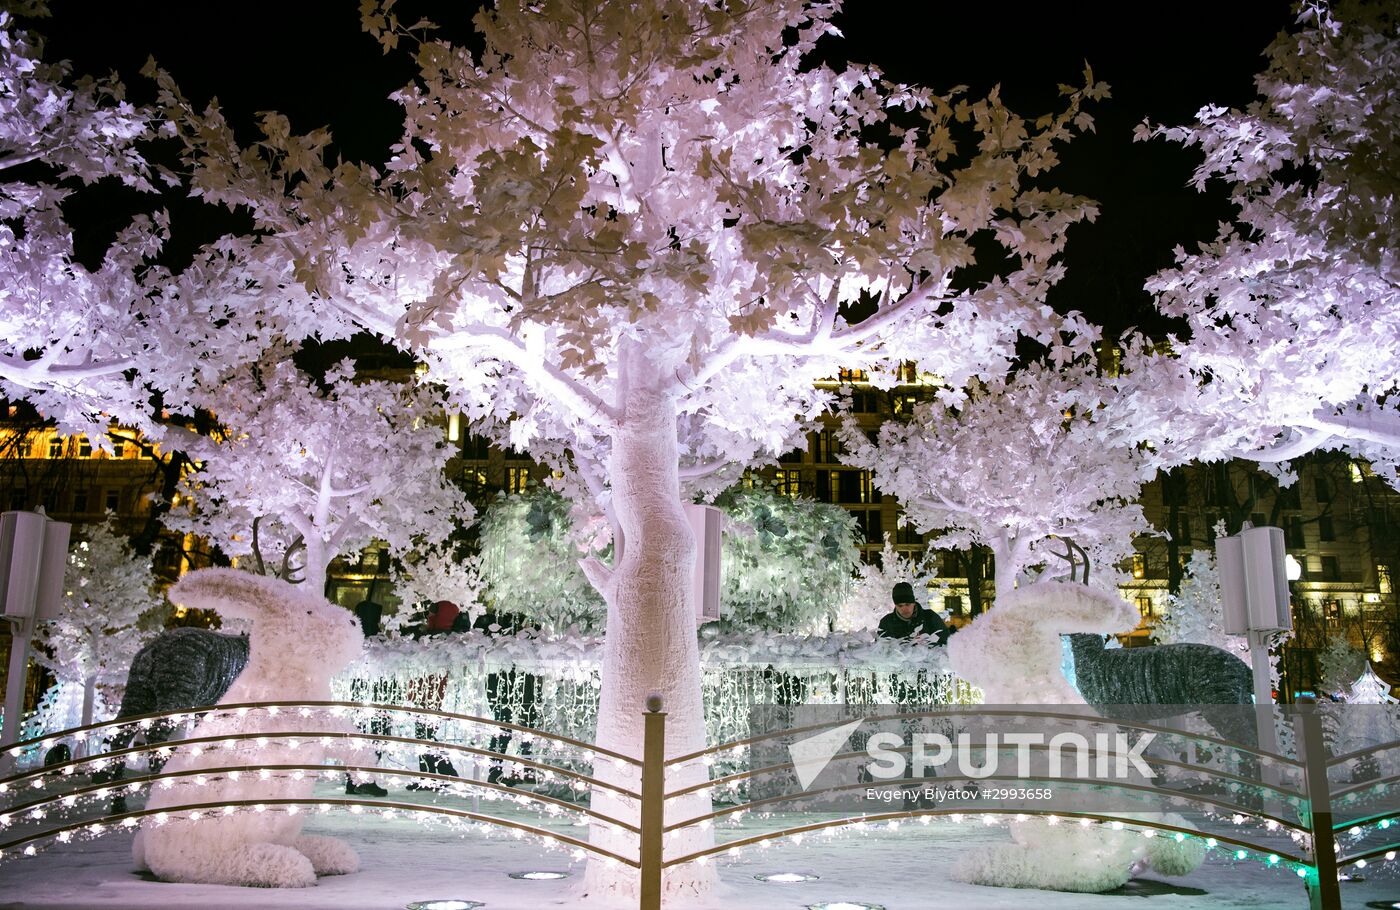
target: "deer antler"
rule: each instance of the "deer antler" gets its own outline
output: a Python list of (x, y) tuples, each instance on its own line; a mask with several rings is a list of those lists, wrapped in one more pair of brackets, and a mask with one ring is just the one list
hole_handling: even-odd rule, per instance
[(1086, 551), (1071, 538), (1057, 535), (1056, 538), (1065, 544), (1066, 549), (1063, 554), (1052, 551), (1056, 557), (1068, 563), (1069, 567), (1069, 580), (1073, 582), (1079, 581), (1077, 570), (1082, 560), (1076, 558), (1076, 553), (1082, 558), (1083, 572), (1083, 584), (1088, 585), (1091, 561)]
[(1078, 552), (1082, 559), (1084, 572), (1082, 584), (1088, 585), (1091, 565), (1091, 561), (1086, 551), (1071, 538), (1064, 538), (1068, 548)]

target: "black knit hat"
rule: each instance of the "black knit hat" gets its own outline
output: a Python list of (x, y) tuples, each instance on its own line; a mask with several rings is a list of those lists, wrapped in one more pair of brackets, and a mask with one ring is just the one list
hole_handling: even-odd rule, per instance
[(904, 603), (917, 603), (911, 583), (906, 582), (900, 582), (895, 585), (892, 592), (892, 601), (897, 604)]

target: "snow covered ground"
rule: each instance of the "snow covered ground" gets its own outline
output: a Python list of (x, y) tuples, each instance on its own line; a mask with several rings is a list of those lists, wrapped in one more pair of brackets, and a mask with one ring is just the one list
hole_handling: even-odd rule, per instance
[[(487, 910), (529, 910), (580, 906), (576, 891), (584, 866), (562, 851), (546, 849), (501, 830), (460, 834), (410, 821), (338, 813), (309, 819), (306, 831), (344, 836), (360, 850), (362, 872), (320, 880), (313, 889), (277, 890), (171, 884), (154, 881), (131, 870), (129, 834), (117, 834), (0, 864), (0, 908), (59, 910), (146, 910), (150, 908), (217, 910), (292, 908), (306, 910), (399, 910), (414, 900), (453, 898), (483, 901)], [(694, 909), (796, 910), (823, 901), (863, 901), (894, 910), (1024, 910), (1139, 910), (1145, 906), (1185, 910), (1232, 908), (1307, 908), (1307, 900), (1300, 882), (1291, 871), (1268, 869), (1255, 862), (1235, 863), (1220, 849), (1195, 874), (1179, 879), (1140, 878), (1117, 894), (1086, 895), (987, 888), (950, 882), (949, 869), (961, 850), (1008, 839), (1006, 831), (973, 823), (937, 822), (927, 826), (906, 823), (896, 831), (848, 832), (829, 839), (808, 837), (800, 846), (785, 842), (719, 862), (722, 889)], [(1400, 879), (1373, 867), (1366, 882), (1343, 885), (1344, 906), (1351, 910), (1383, 899), (1400, 900)], [(797, 885), (755, 881), (757, 873), (807, 871), (821, 878)], [(560, 881), (515, 881), (509, 873), (552, 869), (573, 874)], [(739, 828), (722, 828), (721, 840), (757, 832), (770, 823), (756, 817)], [(535, 822), (537, 818), (494, 806), (489, 811)], [(394, 792), (391, 800), (424, 801), (427, 796)]]

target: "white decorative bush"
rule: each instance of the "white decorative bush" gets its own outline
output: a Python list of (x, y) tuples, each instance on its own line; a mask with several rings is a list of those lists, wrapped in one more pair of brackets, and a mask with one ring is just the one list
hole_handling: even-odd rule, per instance
[(782, 495), (766, 487), (730, 489), (715, 500), (724, 513), (722, 615), (729, 627), (780, 632), (827, 631), (851, 592), (859, 559), (854, 518), (841, 506)]
[(478, 565), (483, 599), (499, 613), (522, 613), (546, 631), (563, 632), (573, 627), (582, 632), (600, 631), (606, 620), (605, 602), (580, 569), (579, 560), (589, 554), (580, 550), (573, 537), (569, 502), (555, 492), (538, 487), (525, 493), (499, 497), (479, 520), (480, 554)]

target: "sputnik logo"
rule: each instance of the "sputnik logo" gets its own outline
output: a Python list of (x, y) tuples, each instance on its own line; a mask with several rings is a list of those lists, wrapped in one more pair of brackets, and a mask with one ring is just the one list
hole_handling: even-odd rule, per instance
[(860, 719), (792, 743), (788, 747), (795, 772), (803, 790), (807, 790), (847, 742), (853, 732), (864, 722)]

